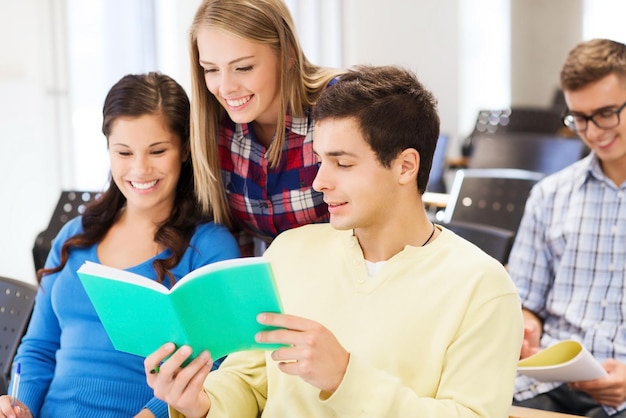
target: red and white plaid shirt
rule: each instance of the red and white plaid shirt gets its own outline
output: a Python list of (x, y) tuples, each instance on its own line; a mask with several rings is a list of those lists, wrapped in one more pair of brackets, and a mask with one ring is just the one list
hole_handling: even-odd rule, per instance
[(223, 180), (236, 227), (268, 243), (282, 231), (310, 223), (327, 222), (329, 218), (327, 206), (324, 202), (322, 193), (312, 190), (312, 183), (318, 171), (318, 164), (312, 146), (313, 117), (293, 118), (287, 115), (285, 133), (286, 139), (280, 163), (274, 168), (270, 168), (266, 148), (258, 142), (250, 124), (236, 124), (230, 121), (220, 127), (219, 148)]

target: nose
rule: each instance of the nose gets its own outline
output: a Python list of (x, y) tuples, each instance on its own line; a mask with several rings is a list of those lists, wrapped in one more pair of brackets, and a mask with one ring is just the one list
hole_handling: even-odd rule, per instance
[(219, 85), (218, 89), (221, 96), (227, 97), (235, 91), (236, 91), (236, 84), (233, 76), (227, 71), (223, 71), (219, 79)]
[(328, 178), (327, 171), (322, 164), (318, 164), (318, 171), (313, 181), (312, 186), (314, 190), (318, 192), (322, 192), (329, 189), (330, 187)]
[(608, 130), (597, 127), (592, 121), (588, 121), (587, 125), (587, 129), (585, 130), (584, 135), (587, 139), (594, 140), (599, 138)]
[(149, 159), (147, 155), (140, 154), (136, 154), (134, 160), (133, 158), (132, 167), (133, 171), (141, 174), (146, 173), (150, 171), (150, 166)]

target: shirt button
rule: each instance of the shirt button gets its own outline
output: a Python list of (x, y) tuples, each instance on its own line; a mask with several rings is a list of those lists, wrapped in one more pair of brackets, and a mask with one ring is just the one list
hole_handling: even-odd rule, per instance
[(614, 272), (614, 265), (612, 262), (610, 265), (609, 263), (608, 270), (612, 272), (613, 270)]
[(601, 307), (606, 308), (608, 305), (608, 303), (606, 299), (603, 299), (601, 302)]
[(612, 234), (616, 234), (618, 230), (618, 229), (617, 225), (615, 225), (611, 227), (611, 232)]
[(596, 323), (595, 322), (594, 327), (596, 330), (600, 328), (600, 323)]

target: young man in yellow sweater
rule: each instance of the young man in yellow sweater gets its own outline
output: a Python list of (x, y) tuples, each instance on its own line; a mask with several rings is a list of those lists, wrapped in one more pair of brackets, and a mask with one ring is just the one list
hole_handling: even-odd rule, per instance
[[(272, 352), (251, 351), (231, 354), (216, 372), (209, 374), (212, 362), (208, 352), (181, 368), (190, 351), (188, 346), (174, 351), (173, 343), (164, 346), (144, 361), (149, 382), (157, 396), (169, 403), (172, 417), (366, 417), (508, 417), (523, 332), (520, 305), (516, 290), (503, 267), (473, 245), (428, 220), (422, 201), (440, 128), (435, 99), (410, 72), (398, 67), (356, 67), (323, 92), (315, 109), (314, 150), (321, 164), (312, 187), (322, 192), (329, 207), (330, 223), (305, 226), (282, 233), (265, 253), (274, 270), (285, 314), (260, 314), (259, 323), (283, 328), (258, 334), (257, 340), (288, 345)], [(155, 375), (148, 372), (173, 353)]]

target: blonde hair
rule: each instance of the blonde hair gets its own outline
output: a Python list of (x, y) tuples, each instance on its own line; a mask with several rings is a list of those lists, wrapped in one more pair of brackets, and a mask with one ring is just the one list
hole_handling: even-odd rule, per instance
[(310, 63), (301, 49), (289, 9), (282, 0), (204, 0), (197, 11), (190, 30), (189, 39), (191, 66), (191, 126), (190, 130), (196, 195), (203, 210), (214, 217), (215, 221), (232, 227), (232, 221), (223, 183), (221, 179), (218, 145), (219, 126), (226, 116), (226, 111), (206, 87), (203, 68), (199, 65), (199, 53), (197, 43), (197, 33), (201, 28), (210, 27), (219, 28), (243, 39), (269, 45), (277, 52), (280, 68), (279, 87), (282, 91), (275, 138), (268, 149), (269, 167), (276, 167), (281, 159), (285, 140), (286, 115), (288, 111), (295, 117), (303, 117), (329, 81), (345, 71), (317, 66)]

